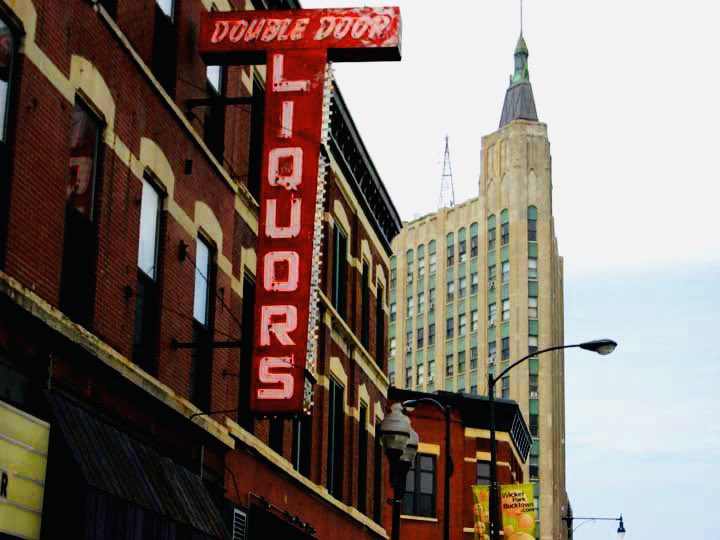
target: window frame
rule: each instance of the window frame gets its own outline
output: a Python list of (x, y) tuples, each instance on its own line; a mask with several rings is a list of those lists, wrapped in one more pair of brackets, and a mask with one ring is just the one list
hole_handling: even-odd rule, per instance
[[(402, 506), (402, 513), (406, 515), (422, 517), (433, 518), (437, 516), (437, 456), (432, 454), (424, 454), (418, 453), (412, 466), (406, 477), (405, 493), (403, 497)], [(432, 486), (431, 493), (425, 494), (421, 493), (422, 477), (422, 473), (427, 473), (432, 475)], [(430, 509), (426, 512), (421, 509), (421, 503), (418, 496), (426, 495), (430, 497)], [(429, 470), (422, 468), (423, 458), (429, 459), (431, 466)]]

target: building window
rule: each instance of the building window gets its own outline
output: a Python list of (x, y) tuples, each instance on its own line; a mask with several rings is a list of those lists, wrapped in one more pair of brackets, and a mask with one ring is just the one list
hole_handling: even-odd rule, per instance
[(365, 349), (369, 351), (369, 343), (370, 335), (369, 331), (370, 321), (370, 274), (368, 261), (363, 261), (362, 268), (361, 297), (361, 331), (360, 340)]
[(423, 329), (422, 327), (417, 329), (417, 348), (421, 350), (424, 346), (424, 327)]
[(454, 354), (449, 352), (446, 356), (446, 377), (450, 377), (454, 375)]
[(207, 93), (209, 100), (209, 104), (206, 110), (205, 118), (203, 124), (203, 138), (208, 147), (215, 157), (222, 163), (224, 151), (225, 119), (225, 105), (223, 97), (225, 89), (224, 84), (224, 71), (221, 66), (211, 65), (206, 67)]
[(471, 332), (476, 332), (478, 329), (478, 323), (479, 321), (478, 316), (478, 312), (477, 310), (473, 310), (472, 312), (471, 310)]
[[(496, 278), (496, 265), (491, 265), (489, 266), (488, 267), (488, 278), (489, 282), (492, 282), (494, 287), (494, 281)], [(493, 287), (488, 287), (491, 288)]]
[(406, 366), (405, 371), (405, 388), (412, 388), (412, 366)]
[(417, 386), (420, 387), (424, 384), (424, 365), (422, 364), (417, 366), (417, 372), (416, 376)]
[(0, 19), (1, 52), (0, 57), (0, 142), (4, 144), (7, 140), (11, 91), (12, 78), (16, 48), (15, 37), (14, 32), (6, 22)]
[(430, 288), (428, 292), (429, 309), (428, 307), (428, 309), (430, 313), (434, 312), (435, 304), (435, 288)]
[(285, 421), (281, 418), (271, 418), (269, 421), (269, 425), (268, 446), (277, 453), (282, 456), (283, 455), (284, 441), (284, 433)]
[(488, 321), (491, 323), (495, 323), (497, 318), (496, 315), (496, 303), (490, 303), (488, 307)]
[(511, 300), (507, 299), (506, 300), (502, 300), (502, 320), (507, 322), (510, 318), (510, 301)]
[(446, 319), (446, 339), (450, 339), (454, 337), (454, 321), (453, 317), (450, 317)]
[(488, 232), (487, 230), (488, 238), (488, 251), (494, 250), (496, 246), (496, 217), (492, 214), (488, 219)]
[(390, 272), (391, 279), (390, 282), (390, 288), (392, 292), (396, 289), (397, 279), (397, 272), (396, 268), (392, 268)]
[(528, 209), (528, 241), (537, 241), (537, 208), (531, 205)]
[(510, 338), (508, 337), (503, 337), (502, 340), (502, 359), (505, 360), (509, 359), (510, 355)]
[(407, 298), (406, 305), (406, 315), (409, 319), (409, 317), (413, 317), (414, 313), (414, 298), (411, 296)]
[(473, 258), (477, 257), (478, 253), (478, 227), (477, 223), (473, 223), (471, 226), (470, 252), (470, 257)]
[(447, 295), (446, 299), (447, 303), (450, 303), (454, 301), (454, 281), (451, 281), (447, 282)]
[(458, 332), (458, 336), (462, 337), (466, 335), (467, 325), (467, 318), (466, 314), (460, 314), (459, 317)]
[[(428, 385), (430, 385), (434, 382), (435, 374), (435, 363), (434, 359), (432, 359), (428, 361)], [(427, 391), (430, 391), (429, 387)]]
[(419, 257), (418, 260), (418, 276), (419, 280), (423, 280), (425, 273), (425, 261), (424, 257)]
[(538, 276), (537, 265), (537, 258), (529, 258), (528, 261), (528, 278), (532, 280), (536, 280)]
[(174, 98), (175, 78), (175, 68), (177, 63), (176, 52), (176, 28), (174, 23), (175, 17), (175, 0), (156, 0), (151, 67), (153, 73), (168, 94)]
[(504, 261), (502, 264), (502, 283), (505, 284), (509, 282), (510, 266), (510, 265), (509, 261)]
[(345, 320), (346, 314), (347, 292), (347, 251), (348, 243), (346, 234), (336, 222), (334, 229), (333, 254), (333, 266), (332, 297), (333, 305), (340, 316)]
[(429, 323), (428, 328), (428, 344), (429, 346), (433, 346), (435, 342), (435, 323)]
[(391, 368), (388, 373), (389, 384), (392, 385), (394, 385), (396, 381), (396, 378), (394, 368)]
[(202, 237), (198, 237), (196, 242), (194, 295), (193, 308), (193, 340), (195, 347), (192, 353), (190, 395), (190, 400), (203, 410), (209, 410), (211, 401), (211, 390), (213, 323), (215, 280), (215, 256), (213, 248)]
[(458, 374), (464, 374), (465, 370), (465, 351), (459, 351), (458, 354)]
[(530, 455), (529, 464), (530, 462), (529, 471), (531, 479), (539, 479), (539, 457), (536, 455)]
[(394, 301), (390, 305), (390, 322), (395, 322), (397, 317), (397, 305)]
[[(538, 375), (536, 374), (530, 374), (529, 377), (529, 390), (533, 399), (537, 398), (538, 386)], [(535, 395), (532, 394), (535, 393)]]
[(77, 102), (74, 107), (72, 115), (72, 127), (70, 144), (69, 173), (66, 183), (66, 203), (63, 258), (61, 273), (60, 308), (70, 319), (82, 325), (89, 326), (94, 302), (94, 275), (96, 252), (96, 217), (95, 213), (96, 191), (96, 184), (99, 177), (99, 146), (102, 128), (100, 121), (82, 104)]
[(432, 274), (436, 273), (437, 263), (437, 257), (436, 253), (432, 252), (434, 253), (430, 253), (429, 260), (429, 273)]
[(142, 182), (140, 221), (138, 255), (138, 267), (136, 291), (135, 320), (133, 347), (133, 360), (145, 370), (154, 373), (154, 361), (159, 327), (160, 305), (159, 301), (158, 272), (159, 246), (162, 202), (162, 195), (145, 176)]
[(292, 460), (293, 468), (305, 476), (309, 478), (310, 472), (312, 441), (312, 417), (308, 415), (301, 415), (293, 419), (292, 442)]
[(477, 367), (478, 350), (477, 347), (472, 347), (470, 350), (470, 369), (474, 371)]
[(501, 212), (501, 245), (506, 246), (509, 242), (510, 235), (509, 222), (509, 214), (507, 208)]
[(447, 263), (447, 267), (454, 266), (454, 238), (453, 233), (449, 233), (446, 238), (446, 245)]
[(357, 476), (357, 495), (358, 499), (357, 506), (358, 511), (365, 515), (367, 504), (367, 450), (368, 442), (367, 419), (367, 406), (361, 404), (359, 412), (358, 441)]
[(528, 317), (531, 319), (538, 319), (538, 301), (537, 297), (528, 297)]
[(385, 298), (384, 287), (378, 282), (376, 289), (377, 293), (375, 307), (375, 316), (376, 330), (375, 334), (376, 346), (375, 356), (377, 365), (382, 369), (384, 365), (385, 349), (385, 314), (383, 309)]
[(538, 348), (538, 337), (536, 336), (529, 336), (528, 341), (529, 345), (528, 346), (528, 353), (532, 355), (533, 355), (537, 352)]
[(458, 255), (459, 263), (461, 264), (465, 262), (466, 262), (467, 257), (466, 246), (466, 241), (467, 240), (463, 239), (459, 241), (458, 251)]
[(504, 376), (502, 379), (502, 398), (509, 399), (510, 395), (510, 383), (509, 376)]
[(406, 272), (407, 274), (406, 281), (409, 285), (413, 282), (414, 268), (414, 260), (413, 255), (414, 253), (412, 249), (406, 251)]
[(428, 517), (434, 517), (436, 513), (435, 511), (436, 469), (435, 456), (422, 454), (417, 454), (413, 465), (406, 478), (406, 490), (403, 499), (403, 514), (410, 515)]
[(496, 354), (496, 341), (492, 341), (488, 343), (488, 364), (491, 364), (495, 362)]
[(256, 75), (253, 78), (253, 86), (251, 110), (250, 115), (250, 138), (248, 148), (248, 190), (258, 202), (259, 202), (262, 171), (262, 150), (264, 142), (264, 128), (265, 122), (264, 111), (265, 93), (263, 85)]
[(424, 313), (425, 307), (425, 297), (424, 292), (419, 292), (417, 296), (417, 314), (420, 315)]
[(344, 408), (345, 403), (344, 388), (330, 377), (329, 391), (328, 446), (326, 466), (327, 482), (327, 487), (330, 494), (340, 501), (342, 499), (344, 456), (344, 444), (343, 446), (345, 417)]
[(396, 337), (392, 337), (391, 339), (390, 337), (389, 350), (389, 357), (392, 358), (394, 357), (396, 353), (397, 341)]
[(413, 333), (412, 328), (411, 328), (406, 331), (406, 336), (405, 340), (406, 346), (406, 353), (408, 353), (412, 352), (412, 343)]
[(478, 275), (475, 271), (475, 273), (471, 273), (471, 289), (470, 294), (473, 295), (477, 294), (478, 290), (479, 278), (478, 280)]
[(466, 293), (466, 285), (467, 281), (466, 277), (460, 277), (458, 280), (458, 297), (460, 298), (464, 298)]
[(376, 418), (375, 423), (374, 452), (373, 481), (373, 519), (376, 523), (381, 524), (383, 515), (383, 502), (382, 491), (383, 481), (385, 477), (383, 469), (383, 450), (379, 436), (381, 420)]
[(475, 484), (483, 486), (486, 485), (490, 485), (491, 467), (490, 462), (486, 461), (477, 461), (476, 481)]
[[(254, 417), (250, 410), (250, 400), (252, 365), (253, 339), (252, 332), (241, 332), (240, 347), (239, 375), (238, 380), (238, 412), (237, 419), (239, 424), (248, 431), (252, 433), (254, 429)], [(255, 282), (246, 270), (243, 279), (241, 312), (243, 325), (247, 328), (254, 328), (255, 291)]]

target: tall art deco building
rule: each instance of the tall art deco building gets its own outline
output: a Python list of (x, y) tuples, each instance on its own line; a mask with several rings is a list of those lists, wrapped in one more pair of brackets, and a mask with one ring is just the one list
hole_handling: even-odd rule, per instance
[[(546, 125), (538, 121), (528, 70), (528, 49), (521, 35), (515, 51), (515, 70), (505, 97), (499, 129), (482, 139), (482, 167), (478, 197), (404, 224), (402, 232), (394, 239), (391, 272), (390, 378), (397, 387), (429, 391), (444, 390), (487, 395), (487, 373), (500, 373), (509, 363), (540, 348), (563, 343), (563, 263), (557, 249), (552, 210), (551, 157)], [(531, 429), (533, 444), (526, 474), (535, 484), (536, 502), (539, 509), (539, 538), (546, 540), (565, 537), (560, 518), (566, 507), (564, 436), (564, 365), (562, 351), (542, 355), (518, 366), (499, 382), (495, 394), (517, 402)]]

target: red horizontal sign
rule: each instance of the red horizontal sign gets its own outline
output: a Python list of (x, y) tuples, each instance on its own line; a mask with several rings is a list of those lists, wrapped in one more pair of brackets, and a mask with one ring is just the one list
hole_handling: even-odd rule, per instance
[(208, 63), (227, 63), (231, 58), (234, 62), (251, 63), (264, 63), (268, 49), (281, 50), (327, 50), (328, 61), (341, 61), (400, 60), (401, 30), (400, 10), (396, 7), (366, 7), (359, 8), (317, 9), (309, 10), (211, 12), (202, 14), (200, 34), (200, 53)]

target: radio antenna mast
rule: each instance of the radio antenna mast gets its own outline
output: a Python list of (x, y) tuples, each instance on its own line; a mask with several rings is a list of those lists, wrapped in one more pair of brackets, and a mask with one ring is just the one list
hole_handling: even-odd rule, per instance
[(446, 134), (445, 141), (445, 147), (443, 167), (441, 182), (441, 189), (438, 209), (445, 207), (453, 207), (455, 203), (454, 191), (449, 150), (449, 138)]

